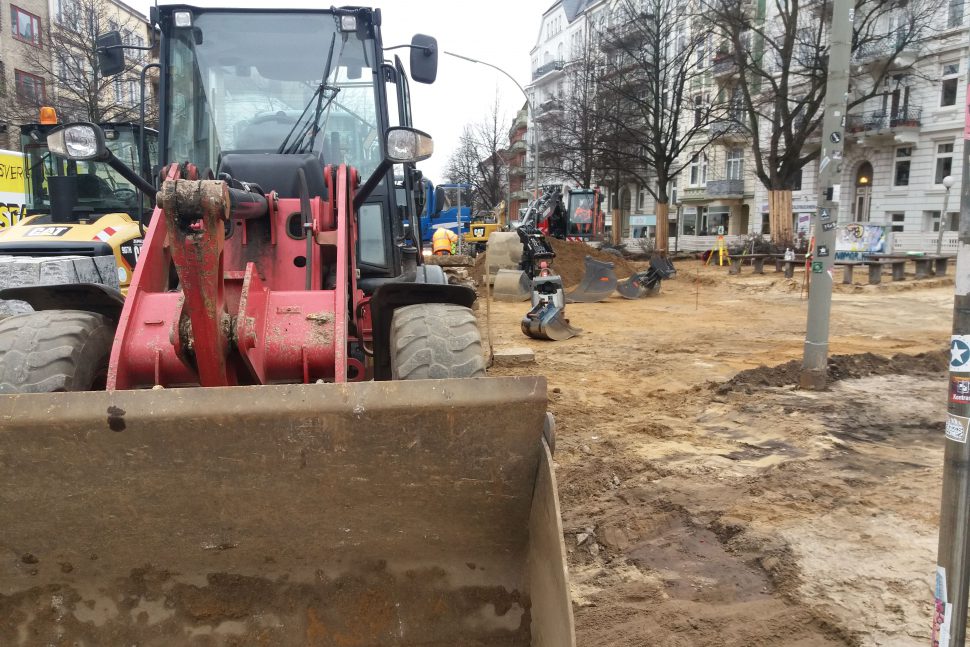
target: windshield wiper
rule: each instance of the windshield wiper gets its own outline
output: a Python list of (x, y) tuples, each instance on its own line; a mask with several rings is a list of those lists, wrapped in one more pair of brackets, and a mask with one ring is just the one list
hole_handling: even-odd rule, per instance
[[(321, 82), (313, 94), (291, 130), (278, 148), (277, 153), (284, 154), (297, 153), (303, 150), (302, 144), (308, 134), (313, 132), (309, 144), (310, 151), (320, 130), (319, 122), (323, 111), (329, 107), (339, 92), (339, 88), (327, 84), (334, 61), (333, 57), (337, 34), (336, 30), (332, 36), (325, 68), (321, 78)], [(313, 121), (306, 124), (291, 144), (290, 139), (304, 118), (315, 101), (316, 107)]]

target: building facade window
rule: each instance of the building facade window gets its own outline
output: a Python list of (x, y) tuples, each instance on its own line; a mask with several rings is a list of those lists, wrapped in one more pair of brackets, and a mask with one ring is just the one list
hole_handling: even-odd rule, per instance
[(895, 156), (894, 179), (894, 186), (908, 186), (910, 177), (912, 147), (902, 147), (895, 150)]
[(950, 143), (941, 143), (937, 144), (934, 181), (935, 185), (942, 185), (944, 178), (952, 173), (954, 145), (951, 141)]
[(682, 217), (682, 234), (691, 236), (696, 235), (696, 211), (685, 211)]
[(743, 150), (738, 148), (728, 150), (726, 166), (726, 179), (731, 180), (739, 180), (743, 179)]
[(40, 33), (41, 33), (40, 20), (37, 16), (26, 11), (14, 5), (11, 5), (11, 25), (12, 33), (15, 39), (37, 46), (41, 46)]
[(803, 169), (798, 169), (791, 183), (791, 191), (802, 191), (803, 173)]
[[(940, 216), (941, 212), (938, 210), (924, 211), (924, 231), (931, 231), (935, 233), (939, 232), (940, 228)], [(947, 216), (945, 226), (945, 231), (955, 232), (959, 230), (959, 212), (952, 212), (947, 212)]]
[(16, 93), (20, 100), (36, 104), (44, 103), (46, 100), (46, 89), (44, 79), (36, 75), (19, 70), (15, 70)]
[(947, 27), (952, 28), (962, 26), (964, 10), (964, 0), (949, 0), (949, 6)]
[(892, 232), (896, 233), (900, 233), (904, 231), (905, 213), (895, 212), (890, 214), (889, 220), (891, 224), (891, 228)]
[(708, 162), (706, 153), (700, 153), (694, 155), (691, 160), (690, 169), (690, 186), (702, 186), (706, 185), (707, 173), (707, 166)]
[(956, 105), (957, 99), (960, 66), (958, 62), (944, 63), (942, 67), (941, 85), (940, 106), (945, 107)]

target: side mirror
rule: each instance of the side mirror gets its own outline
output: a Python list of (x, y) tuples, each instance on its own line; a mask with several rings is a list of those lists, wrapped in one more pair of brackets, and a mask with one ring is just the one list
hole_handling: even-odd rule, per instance
[(435, 202), (434, 212), (433, 212), (432, 216), (437, 216), (443, 210), (446, 198), (445, 197), (445, 190), (441, 187), (437, 187), (434, 192)]
[(436, 38), (427, 35), (417, 34), (412, 38), (410, 52), (410, 64), (411, 78), (418, 82), (429, 84), (435, 82), (438, 64), (438, 51)]
[(386, 160), (392, 164), (407, 163), (413, 163), (427, 159), (432, 155), (434, 148), (431, 136), (415, 129), (402, 127), (392, 127), (387, 130), (386, 137)]
[(126, 65), (122, 39), (119, 31), (115, 30), (98, 36), (96, 40), (96, 46), (98, 70), (102, 77), (110, 77), (118, 74), (124, 70)]
[(54, 154), (72, 161), (106, 161), (110, 156), (110, 152), (106, 146), (104, 133), (101, 128), (96, 125), (88, 123), (76, 123), (67, 125), (49, 134), (47, 138), (47, 144), (50, 151)]

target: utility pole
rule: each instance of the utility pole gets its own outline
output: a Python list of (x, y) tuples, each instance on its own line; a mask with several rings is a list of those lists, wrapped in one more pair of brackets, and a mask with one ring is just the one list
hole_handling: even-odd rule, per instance
[(833, 15), (831, 20), (828, 71), (822, 127), (822, 147), (820, 155), (818, 186), (818, 206), (814, 226), (815, 252), (809, 269), (812, 273), (808, 309), (807, 329), (800, 383), (801, 388), (816, 390), (824, 389), (827, 382), (827, 366), (836, 230), (841, 189), (841, 177), (851, 49), (852, 27), (855, 12), (853, 0), (834, 0)]
[[(950, 349), (948, 409), (945, 430), (944, 467), (937, 566), (934, 591), (933, 639), (942, 647), (961, 647), (965, 644), (968, 606), (968, 583), (970, 579), (970, 533), (970, 444), (968, 440), (968, 425), (970, 421), (970, 144), (965, 131), (961, 191), (953, 323)], [(945, 211), (941, 215), (941, 230), (944, 223)]]

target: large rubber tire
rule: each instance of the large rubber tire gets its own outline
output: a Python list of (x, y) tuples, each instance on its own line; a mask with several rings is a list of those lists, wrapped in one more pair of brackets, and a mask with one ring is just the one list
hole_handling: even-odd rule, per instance
[(115, 327), (110, 319), (98, 314), (69, 310), (50, 310), (17, 315), (0, 320), (0, 393), (43, 393), (65, 391), (86, 391), (104, 388)]
[(481, 337), (475, 316), (471, 309), (453, 304), (417, 304), (396, 309), (392, 319), (390, 340), (391, 368), (392, 380), (439, 379), (485, 377), (485, 367)]

